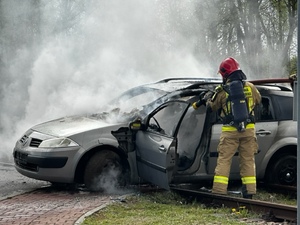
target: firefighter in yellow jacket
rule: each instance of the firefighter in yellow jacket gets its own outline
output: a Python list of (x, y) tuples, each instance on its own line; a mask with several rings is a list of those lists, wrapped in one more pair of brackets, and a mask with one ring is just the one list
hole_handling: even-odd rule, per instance
[[(258, 149), (257, 141), (255, 132), (254, 115), (254, 107), (260, 103), (261, 99), (261, 95), (253, 84), (246, 81), (246, 76), (239, 67), (238, 62), (233, 58), (227, 58), (220, 63), (219, 72), (223, 78), (223, 85), (217, 87), (213, 95), (207, 95), (201, 100), (192, 104), (195, 109), (202, 103), (206, 102), (206, 105), (214, 111), (221, 109), (221, 117), (223, 121), (222, 131), (218, 148), (218, 158), (213, 183), (212, 193), (221, 194), (227, 194), (227, 190), (232, 159), (237, 150), (238, 151), (240, 163), (240, 172), (242, 183), (242, 193), (244, 198), (252, 198), (252, 194), (256, 194), (256, 177), (255, 160), (254, 156)], [(233, 111), (234, 106), (231, 104), (235, 101), (231, 94), (235, 94), (235, 89), (229, 88), (231, 84), (238, 81), (242, 84), (241, 88), (241, 92), (243, 92), (244, 99), (238, 99), (238, 102), (235, 102), (236, 105), (245, 102), (247, 109), (247, 117), (244, 122), (242, 118), (240, 122), (234, 121), (235, 116), (241, 116), (244, 112), (238, 110), (237, 108), (235, 114)], [(242, 96), (238, 92), (236, 96)]]

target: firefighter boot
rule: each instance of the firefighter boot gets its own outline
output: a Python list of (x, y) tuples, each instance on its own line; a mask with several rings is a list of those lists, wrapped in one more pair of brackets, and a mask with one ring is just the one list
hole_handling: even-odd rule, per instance
[(253, 195), (252, 194), (248, 194), (248, 192), (246, 188), (246, 185), (242, 185), (242, 197), (246, 199), (252, 199)]

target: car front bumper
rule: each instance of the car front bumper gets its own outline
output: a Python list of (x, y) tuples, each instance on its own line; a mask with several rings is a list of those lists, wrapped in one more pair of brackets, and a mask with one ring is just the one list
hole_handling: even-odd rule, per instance
[(28, 177), (35, 179), (47, 181), (55, 183), (74, 183), (75, 169), (76, 161), (78, 160), (77, 156), (79, 151), (80, 151), (80, 147), (74, 147), (69, 149), (63, 148), (58, 150), (54, 150), (34, 148), (24, 148), (26, 149), (19, 148), (17, 144), (13, 152), (14, 161), (16, 170), (21, 174)]
[(65, 166), (67, 162), (68, 158), (69, 157), (46, 157), (29, 155), (28, 153), (23, 153), (20, 151), (16, 150), (15, 152), (14, 150), (14, 160), (16, 165), (21, 168), (32, 171), (38, 171), (38, 168), (61, 168)]

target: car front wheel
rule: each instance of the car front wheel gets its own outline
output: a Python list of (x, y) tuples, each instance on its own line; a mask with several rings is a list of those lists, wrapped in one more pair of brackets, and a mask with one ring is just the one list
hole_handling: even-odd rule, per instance
[(277, 160), (269, 171), (267, 179), (269, 183), (283, 185), (296, 186), (297, 184), (297, 157), (293, 155), (286, 155), (282, 157), (281, 157)]
[(85, 169), (84, 176), (84, 183), (87, 189), (91, 191), (97, 191), (113, 193), (118, 187), (126, 185), (126, 174), (124, 174), (124, 170), (119, 155), (114, 152), (108, 150), (104, 150), (94, 154), (87, 164)]

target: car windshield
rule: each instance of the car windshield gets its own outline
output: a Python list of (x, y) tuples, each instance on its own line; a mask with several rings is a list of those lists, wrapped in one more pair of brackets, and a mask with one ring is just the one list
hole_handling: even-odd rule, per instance
[(138, 117), (142, 118), (148, 114), (149, 112), (153, 110), (155, 106), (161, 102), (160, 99), (169, 92), (163, 90), (145, 86), (139, 86), (141, 87), (136, 87), (129, 90), (125, 92), (118, 97), (111, 101), (109, 105), (105, 107), (105, 112), (100, 113), (91, 115), (93, 118), (100, 119), (104, 120), (109, 123), (124, 122), (128, 122)]

